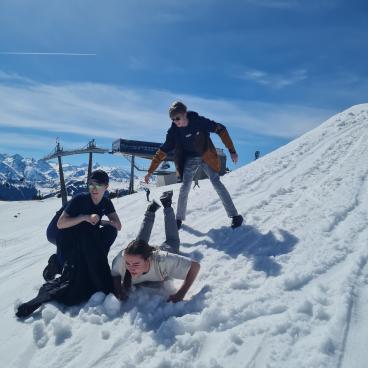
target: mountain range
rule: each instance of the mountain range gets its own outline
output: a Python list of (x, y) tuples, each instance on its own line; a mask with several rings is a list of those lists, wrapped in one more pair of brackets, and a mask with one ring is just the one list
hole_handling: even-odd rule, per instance
[[(0, 153), (0, 200), (24, 200), (36, 198), (42, 196), (43, 198), (57, 195), (60, 189), (58, 167), (57, 162), (49, 162), (32, 158), (26, 158), (18, 154), (13, 155)], [(64, 163), (63, 168), (68, 194), (72, 195), (80, 191), (85, 189), (85, 183), (87, 175), (88, 167), (87, 163), (79, 165), (73, 165)], [(110, 187), (114, 189), (128, 187), (130, 178), (130, 173), (126, 170), (122, 168), (101, 166), (97, 162), (92, 169), (102, 169), (106, 171), (110, 178)]]

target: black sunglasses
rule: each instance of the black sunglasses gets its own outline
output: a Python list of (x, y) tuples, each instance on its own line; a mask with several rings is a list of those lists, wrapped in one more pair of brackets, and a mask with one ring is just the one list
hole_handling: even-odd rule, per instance
[(95, 183), (89, 183), (88, 186), (89, 190), (93, 190), (94, 188), (98, 190), (102, 188), (103, 186), (103, 184)]
[(181, 120), (181, 117), (177, 116), (178, 117), (174, 117), (172, 120), (173, 122)]

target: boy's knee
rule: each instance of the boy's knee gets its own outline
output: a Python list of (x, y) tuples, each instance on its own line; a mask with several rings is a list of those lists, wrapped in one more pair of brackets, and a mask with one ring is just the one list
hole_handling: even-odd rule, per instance
[(181, 185), (182, 189), (183, 187), (186, 188), (190, 188), (192, 181), (192, 179), (188, 178), (190, 179), (186, 179), (184, 178)]
[(53, 244), (56, 245), (56, 241), (58, 234), (61, 231), (55, 226), (48, 225), (50, 226), (47, 228), (46, 235), (48, 241)]
[(216, 176), (211, 176), (210, 179), (211, 183), (216, 184), (217, 184), (221, 183), (219, 175), (214, 175)]
[(183, 193), (188, 194), (190, 192), (191, 188), (192, 181), (189, 181), (185, 183), (183, 182), (181, 187), (180, 189), (180, 193), (178, 194)]
[(115, 239), (117, 237), (118, 231), (115, 227), (111, 226), (112, 229), (110, 231), (111, 237), (113, 237)]
[(106, 238), (107, 236), (110, 239), (116, 240), (114, 239), (116, 238), (118, 233), (117, 229), (113, 226), (109, 225), (107, 225), (103, 227)]

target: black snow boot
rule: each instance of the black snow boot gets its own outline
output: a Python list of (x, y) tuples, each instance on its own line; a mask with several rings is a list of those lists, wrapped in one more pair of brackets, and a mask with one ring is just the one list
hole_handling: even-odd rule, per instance
[(160, 200), (164, 208), (166, 208), (171, 207), (172, 203), (172, 201), (173, 191), (171, 190), (172, 191), (167, 191), (163, 192), (160, 198)]
[(68, 266), (66, 262), (63, 270), (63, 274), (59, 277), (42, 285), (39, 291), (37, 296), (31, 300), (18, 306), (16, 313), (15, 313), (18, 318), (24, 318), (29, 316), (37, 309), (43, 304), (49, 302), (53, 300), (58, 300), (58, 298), (62, 297), (70, 286), (70, 282), (69, 278), (70, 276), (70, 272), (65, 272)]
[(240, 226), (243, 222), (243, 217), (240, 215), (235, 215), (237, 216), (233, 216), (232, 219), (231, 227), (234, 229)]
[(33, 302), (22, 303), (24, 304), (19, 305), (17, 310), (16, 312), (16, 316), (19, 318), (25, 318), (29, 316), (44, 303), (42, 302), (34, 301), (36, 302), (31, 301)]
[(158, 209), (159, 208), (161, 207), (154, 199), (151, 204), (148, 205), (147, 210), (147, 211), (152, 212), (156, 212)]

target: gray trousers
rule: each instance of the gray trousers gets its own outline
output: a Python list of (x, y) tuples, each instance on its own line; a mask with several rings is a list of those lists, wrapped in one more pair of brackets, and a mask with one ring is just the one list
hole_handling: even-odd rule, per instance
[[(166, 239), (165, 242), (160, 245), (161, 249), (174, 253), (178, 253), (179, 251), (180, 242), (174, 211), (172, 207), (167, 207), (169, 208), (164, 208), (164, 218)], [(138, 234), (136, 239), (142, 240), (148, 243), (151, 235), (151, 233), (155, 219), (155, 212), (146, 211)]]
[(185, 220), (187, 207), (187, 203), (189, 192), (191, 188), (191, 184), (194, 176), (200, 165), (207, 175), (222, 202), (228, 216), (228, 217), (232, 217), (238, 215), (238, 213), (234, 205), (229, 193), (223, 184), (220, 180), (219, 174), (215, 171), (203, 161), (201, 157), (193, 157), (187, 159), (184, 166), (183, 179), (182, 184), (180, 190), (177, 208), (177, 213), (176, 218), (179, 220)]

